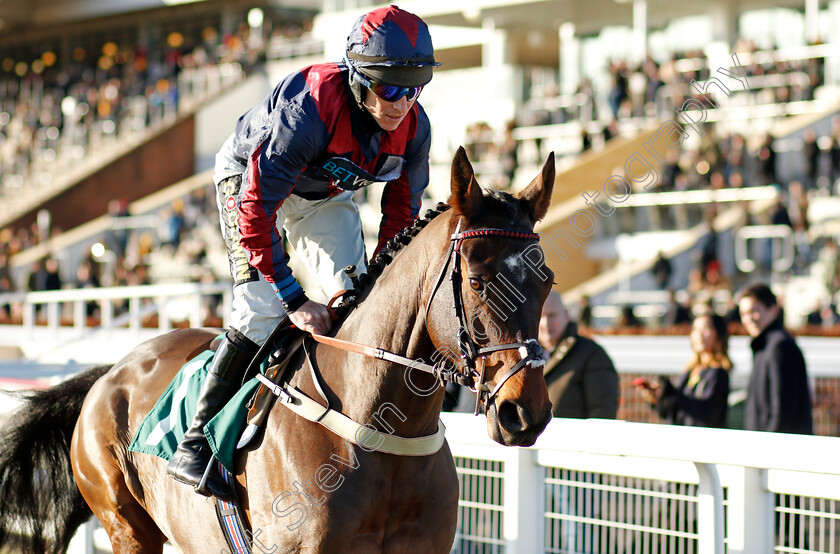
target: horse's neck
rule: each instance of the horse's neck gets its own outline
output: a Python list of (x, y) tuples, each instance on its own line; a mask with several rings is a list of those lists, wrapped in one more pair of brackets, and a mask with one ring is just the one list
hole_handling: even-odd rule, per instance
[[(442, 402), (443, 388), (434, 388), (434, 379), (426, 373), (330, 347), (318, 347), (317, 360), (325, 381), (341, 400), (341, 411), (360, 423), (372, 423), (379, 431), (392, 432), (387, 425), (393, 426), (393, 433), (404, 436), (417, 436), (435, 432)], [(432, 363), (431, 358), (434, 348), (426, 330), (425, 307), (422, 302), (423, 271), (435, 260), (427, 259), (430, 249), (421, 246), (419, 238), (415, 238), (394, 260), (385, 270), (368, 295), (345, 320), (336, 334), (338, 338), (383, 349), (413, 359), (422, 359), (427, 363)]]

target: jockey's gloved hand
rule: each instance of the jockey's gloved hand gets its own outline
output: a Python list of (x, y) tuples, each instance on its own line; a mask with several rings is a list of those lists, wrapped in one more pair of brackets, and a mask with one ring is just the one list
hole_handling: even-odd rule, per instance
[(289, 312), (289, 316), (291, 320), (299, 329), (312, 333), (325, 334), (330, 330), (332, 323), (327, 307), (324, 305), (308, 299), (305, 303), (293, 311)]

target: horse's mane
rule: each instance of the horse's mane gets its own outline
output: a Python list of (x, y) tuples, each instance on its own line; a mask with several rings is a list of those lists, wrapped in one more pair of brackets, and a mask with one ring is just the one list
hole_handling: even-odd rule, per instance
[[(367, 268), (367, 273), (360, 274), (358, 278), (358, 285), (356, 289), (356, 297), (359, 302), (364, 293), (368, 291), (382, 273), (386, 266), (392, 262), (394, 257), (433, 219), (451, 208), (447, 203), (440, 202), (433, 208), (427, 209), (423, 217), (415, 220), (413, 224), (405, 228), (388, 241), (385, 246), (371, 261)], [(517, 206), (515, 198), (507, 192), (495, 190), (484, 191), (484, 198), (492, 203), (497, 212), (506, 213), (508, 217), (514, 217), (517, 211)]]
[(386, 266), (392, 262), (394, 258), (430, 221), (450, 208), (448, 204), (442, 202), (437, 204), (435, 208), (427, 209), (422, 218), (416, 219), (412, 225), (406, 227), (389, 240), (386, 245), (371, 261), (367, 267), (367, 272), (359, 275), (356, 291), (357, 299), (361, 299), (362, 295), (370, 289), (382, 273)]

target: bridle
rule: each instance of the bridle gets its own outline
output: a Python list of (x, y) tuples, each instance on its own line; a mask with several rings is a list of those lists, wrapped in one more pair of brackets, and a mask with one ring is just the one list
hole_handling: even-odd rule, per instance
[[(541, 348), (534, 338), (519, 342), (480, 347), (470, 333), (462, 295), (461, 246), (464, 240), (491, 237), (531, 241), (539, 241), (539, 235), (535, 233), (494, 228), (474, 229), (460, 232), (461, 220), (450, 238), (450, 245), (446, 255), (446, 260), (439, 273), (426, 306), (425, 316), (427, 320), (431, 304), (442, 283), (450, 265), (449, 278), (452, 285), (454, 305), (459, 324), (458, 333), (459, 355), (465, 361), (463, 370), (456, 366), (446, 367), (445, 357), (433, 365), (406, 357), (378, 348), (313, 333), (312, 338), (320, 343), (394, 363), (432, 374), (443, 386), (448, 381), (469, 387), (476, 395), (475, 415), (479, 414), (479, 406), (483, 403), (486, 408), (505, 383), (517, 373), (526, 367), (540, 367), (544, 365)], [(485, 359), (488, 354), (506, 350), (518, 350), (520, 361), (495, 381), (492, 389), (485, 380)], [(485, 289), (481, 298), (487, 298)]]
[[(451, 268), (449, 278), (452, 284), (454, 305), (459, 325), (457, 336), (460, 356), (464, 361), (464, 372), (455, 367), (448, 370), (449, 374), (443, 378), (469, 387), (477, 396), (474, 414), (478, 413), (479, 405), (483, 402), (486, 407), (509, 379), (526, 367), (539, 367), (544, 365), (541, 348), (534, 338), (519, 342), (480, 347), (473, 338), (470, 332), (462, 295), (461, 246), (464, 240), (476, 238), (495, 237), (520, 240), (539, 241), (539, 235), (532, 232), (515, 231), (495, 228), (486, 228), (460, 231), (460, 219), (450, 239), (450, 243), (445, 262), (439, 274), (426, 306), (426, 317), (427, 321), (431, 304), (451, 263)], [(495, 352), (516, 349), (521, 357), (516, 365), (496, 380), (492, 390), (486, 382), (484, 373), (486, 355)], [(487, 290), (483, 289), (481, 299), (486, 299)]]

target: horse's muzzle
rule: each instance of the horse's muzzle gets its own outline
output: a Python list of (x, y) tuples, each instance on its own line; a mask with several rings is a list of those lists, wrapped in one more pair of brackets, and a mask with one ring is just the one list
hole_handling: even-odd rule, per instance
[(536, 414), (531, 413), (524, 405), (517, 401), (511, 400), (501, 400), (495, 399), (487, 408), (488, 434), (495, 441), (506, 446), (531, 446), (546, 427), (551, 418), (550, 402), (542, 413)]

